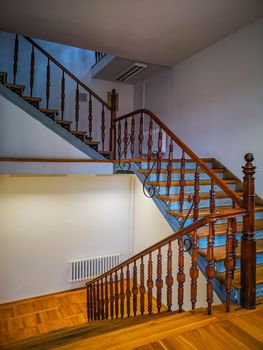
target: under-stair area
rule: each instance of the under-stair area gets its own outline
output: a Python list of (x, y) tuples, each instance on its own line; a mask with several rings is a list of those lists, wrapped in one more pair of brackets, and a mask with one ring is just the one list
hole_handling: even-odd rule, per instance
[[(263, 349), (262, 323), (263, 265), (263, 200), (255, 192), (256, 160), (251, 152), (244, 155), (243, 176), (241, 180), (214, 158), (201, 158), (182, 141), (157, 115), (145, 108), (117, 117), (117, 95), (114, 88), (111, 95), (111, 104), (107, 103), (30, 38), (14, 35), (13, 72), (0, 71), (0, 89), (5, 97), (19, 98), (22, 106), (32, 118), (39, 120), (45, 116), (50, 122), (43, 126), (58, 134), (56, 129), (61, 127), (68, 141), (74, 146), (74, 139), (79, 141), (91, 159), (113, 164), (115, 174), (135, 174), (142, 184), (142, 190), (145, 196), (152, 199), (172, 229), (173, 233), (123, 261), (119, 265), (87, 282), (86, 289), (0, 305), (1, 327), (1, 343), (4, 349), (164, 349), (198, 349), (202, 348)], [(30, 83), (17, 81), (17, 73), (19, 66), (19, 40), (25, 40), (29, 45)], [(35, 82), (35, 54), (37, 50), (46, 60), (45, 90), (42, 96), (34, 96)], [(51, 105), (51, 63), (61, 70), (61, 84), (58, 104)], [(201, 274), (205, 279), (206, 293), (202, 300), (208, 307), (198, 308), (198, 286)], [(80, 89), (84, 89), (89, 97), (84, 121), (80, 112)], [(66, 100), (66, 76), (76, 84), (73, 101)], [(65, 116), (65, 105), (73, 105), (74, 115)], [(213, 305), (215, 293), (221, 301), (221, 305)], [(185, 268), (188, 257), (191, 265), (189, 269)], [(20, 160), (8, 158), (9, 162), (16, 162)], [(186, 299), (191, 306), (185, 309)], [(186, 282), (191, 292), (186, 293)], [(42, 159), (30, 159), (41, 163)]]

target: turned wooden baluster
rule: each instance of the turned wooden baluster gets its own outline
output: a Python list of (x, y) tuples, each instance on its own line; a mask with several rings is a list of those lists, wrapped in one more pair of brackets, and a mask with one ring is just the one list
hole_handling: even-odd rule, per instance
[(92, 122), (93, 118), (92, 111), (92, 103), (91, 94), (89, 94), (89, 112), (88, 116), (89, 126), (88, 128), (89, 132), (89, 140), (92, 141)]
[(169, 151), (168, 159), (167, 172), (167, 185), (166, 183), (167, 190), (167, 194), (169, 197), (171, 184), (172, 182), (172, 178), (173, 162), (172, 163), (173, 157), (173, 142), (172, 138), (170, 138)]
[(148, 165), (148, 169), (150, 169), (151, 158), (152, 154), (152, 150), (153, 140), (152, 136), (153, 122), (151, 118), (149, 123), (148, 140), (148, 153), (147, 157)]
[(124, 137), (123, 142), (124, 140), (124, 156), (125, 160), (127, 158), (128, 146), (129, 139), (128, 134), (128, 121), (126, 117), (124, 124)]
[(137, 280), (137, 270), (136, 261), (134, 261), (133, 270), (133, 286), (132, 290), (133, 298), (133, 312), (134, 316), (136, 316), (137, 310), (137, 297), (138, 293)]
[(131, 154), (131, 158), (134, 158), (134, 151), (135, 135), (135, 119), (133, 115), (131, 122), (131, 133), (130, 142), (131, 148), (130, 146)]
[(63, 121), (64, 117), (65, 101), (65, 80), (64, 71), (62, 71), (61, 88), (61, 118)]
[(125, 317), (124, 316), (124, 303), (125, 299), (124, 284), (124, 277), (123, 268), (121, 268), (120, 277), (120, 306), (121, 318)]
[(46, 107), (48, 110), (49, 106), (50, 92), (50, 61), (48, 57), (48, 59), (46, 71)]
[(114, 296), (115, 302), (115, 317), (118, 318), (119, 312), (119, 298), (118, 281), (118, 274), (116, 270), (115, 275), (115, 292)]
[[(197, 281), (199, 274), (198, 265), (197, 267), (198, 255), (198, 245), (197, 230), (195, 229), (192, 236), (192, 258), (190, 271), (191, 281), (191, 298), (192, 308), (194, 311), (197, 299)], [(198, 164), (196, 164), (195, 176), (194, 191), (194, 202), (193, 217), (194, 221), (198, 220), (199, 212), (199, 190), (200, 186), (199, 181), (199, 171)]]
[(101, 135), (102, 147), (102, 151), (104, 151), (105, 145), (105, 128), (106, 130), (105, 123), (105, 114), (104, 105), (102, 105), (101, 120)]
[(145, 314), (144, 313), (145, 305), (145, 296), (144, 298), (145, 293), (144, 276), (144, 264), (143, 257), (141, 257), (140, 270), (140, 307), (141, 315)]
[(160, 312), (162, 304), (162, 290), (163, 286), (162, 273), (162, 261), (161, 248), (158, 248), (157, 259), (157, 276), (156, 280), (157, 296), (157, 306), (158, 312)]
[(16, 34), (15, 39), (14, 49), (13, 62), (13, 84), (16, 84), (16, 80), (18, 64), (18, 55), (19, 43), (18, 34)]
[(109, 293), (108, 287), (109, 289), (108, 284), (108, 279), (106, 275), (105, 280), (105, 317), (108, 321), (109, 313), (109, 295), (108, 291)]
[[(234, 259), (232, 274), (232, 279), (234, 279), (235, 268), (236, 264), (236, 250), (238, 246), (238, 241), (236, 237), (237, 231), (237, 221), (236, 217), (231, 219), (232, 221), (232, 230), (233, 238), (232, 253), (233, 261)], [(232, 203), (232, 208), (234, 209), (236, 205), (234, 201)]]
[(94, 320), (97, 320), (97, 305), (96, 294), (95, 283), (93, 283), (92, 286), (93, 303), (93, 308)]
[(179, 184), (180, 188), (179, 197), (179, 211), (181, 212), (183, 211), (184, 199), (184, 190), (186, 182), (185, 181), (185, 154), (184, 150), (182, 150), (182, 154), (180, 168), (180, 177)]
[(130, 283), (130, 275), (129, 264), (127, 265), (126, 274), (126, 292), (127, 308), (127, 315), (129, 318), (130, 314), (130, 300), (131, 296)]
[(168, 244), (167, 259), (167, 274), (166, 278), (167, 292), (167, 303), (168, 311), (171, 311), (172, 303), (172, 287), (173, 283), (172, 266), (172, 253), (171, 242), (170, 240)]
[(114, 317), (114, 301), (113, 286), (113, 279), (112, 274), (111, 272), (109, 280), (110, 288), (110, 314), (112, 320)]
[(211, 315), (212, 311), (213, 295), (213, 280), (215, 275), (215, 271), (214, 250), (214, 237), (215, 235), (214, 222), (210, 222), (209, 225), (209, 232), (207, 240), (207, 264), (206, 268), (207, 286), (207, 295), (208, 311), (208, 315)]
[(158, 141), (157, 158), (157, 182), (159, 182), (160, 178), (161, 167), (162, 153), (162, 129), (160, 128), (158, 135)]
[(148, 311), (150, 315), (152, 312), (152, 298), (153, 280), (152, 276), (153, 274), (153, 268), (152, 253), (149, 253), (148, 268), (148, 273), (147, 286), (148, 290), (147, 294), (148, 300)]
[(34, 46), (32, 45), (31, 57), (30, 68), (30, 95), (32, 98), (33, 94), (34, 80), (34, 73), (35, 59)]
[(100, 309), (100, 287), (99, 282), (98, 280), (96, 284), (97, 302), (97, 319), (100, 320), (100, 314), (101, 316)]
[(121, 153), (122, 145), (121, 147), (122, 142), (121, 133), (121, 123), (119, 120), (118, 127), (118, 136), (117, 140), (118, 148), (118, 159), (122, 158), (121, 157)]
[(100, 297), (101, 315), (101, 319), (104, 319), (105, 318), (104, 311), (105, 302), (104, 299), (104, 289), (103, 280), (101, 277), (100, 284), (100, 293), (101, 291)]
[(215, 196), (214, 183), (214, 179), (211, 179), (211, 183), (210, 196), (210, 213), (214, 213), (215, 211)]
[(142, 158), (143, 142), (144, 138), (143, 129), (143, 115), (142, 113), (140, 117), (139, 134), (138, 138), (139, 144), (139, 158)]
[(75, 117), (76, 131), (78, 131), (79, 115), (79, 86), (77, 82), (77, 84), (75, 98)]
[(228, 219), (227, 229), (226, 238), (226, 256), (224, 261), (224, 265), (226, 270), (225, 274), (225, 278), (226, 298), (226, 311), (230, 313), (230, 300), (232, 284), (232, 278), (234, 266), (233, 251), (233, 223), (231, 219)]
[(184, 265), (184, 249), (183, 236), (180, 236), (178, 239), (178, 271), (177, 275), (178, 287), (178, 298), (179, 312), (181, 312), (183, 311), (182, 307), (184, 302), (184, 284), (185, 280)]

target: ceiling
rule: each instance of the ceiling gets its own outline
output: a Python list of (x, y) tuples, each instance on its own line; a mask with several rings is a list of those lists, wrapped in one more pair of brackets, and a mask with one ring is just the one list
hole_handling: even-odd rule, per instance
[(173, 66), (228, 35), (240, 29), (263, 15), (263, 0), (46, 0), (42, 1), (36, 0), (0, 0), (0, 29), (5, 31), (16, 32), (38, 38), (57, 42), (88, 49), (102, 51), (117, 56), (167, 66)]

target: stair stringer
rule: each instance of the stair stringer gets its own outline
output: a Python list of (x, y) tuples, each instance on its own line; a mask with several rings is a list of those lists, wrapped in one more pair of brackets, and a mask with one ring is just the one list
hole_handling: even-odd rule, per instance
[(63, 139), (77, 149), (85, 154), (92, 159), (97, 160), (105, 160), (105, 158), (86, 144), (73, 135), (50, 119), (37, 109), (22, 99), (22, 98), (0, 83), (0, 94), (12, 103), (29, 115), (34, 119), (38, 121), (47, 128)]

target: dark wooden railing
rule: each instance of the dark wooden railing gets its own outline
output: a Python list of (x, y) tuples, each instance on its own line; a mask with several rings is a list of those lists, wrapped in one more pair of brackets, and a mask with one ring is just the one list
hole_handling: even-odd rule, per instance
[[(208, 252), (208, 260), (206, 269), (208, 314), (210, 315), (212, 311), (213, 295), (213, 278), (215, 274), (215, 265), (213, 256), (214, 248), (213, 236), (214, 238), (213, 226), (219, 220), (225, 219), (228, 223), (226, 233), (227, 241), (226, 248), (225, 263), (226, 271), (225, 275), (226, 285), (226, 310), (230, 312), (230, 292), (233, 272), (235, 268), (234, 231), (235, 230), (234, 219), (247, 214), (247, 210), (235, 208), (219, 212), (215, 212), (197, 220), (186, 228), (184, 228), (131, 257), (116, 267), (87, 283), (87, 313), (89, 321), (130, 316), (136, 316), (138, 313), (142, 315), (146, 313), (151, 314), (153, 311), (153, 298), (156, 298), (156, 311), (160, 312), (165, 303), (168, 311), (176, 310), (177, 307), (172, 305), (173, 301), (174, 273), (176, 276), (178, 284), (177, 302), (179, 312), (183, 311), (183, 306), (185, 302), (184, 291), (184, 285), (186, 278), (186, 273), (184, 269), (184, 238), (190, 236), (195, 237), (198, 229), (208, 224), (210, 229), (207, 239), (208, 243), (207, 254)], [(191, 293), (190, 300), (194, 311), (197, 300), (197, 286), (199, 271), (196, 260), (193, 256), (192, 251), (192, 261), (190, 270), (191, 286)], [(178, 256), (176, 267), (173, 256)]]

